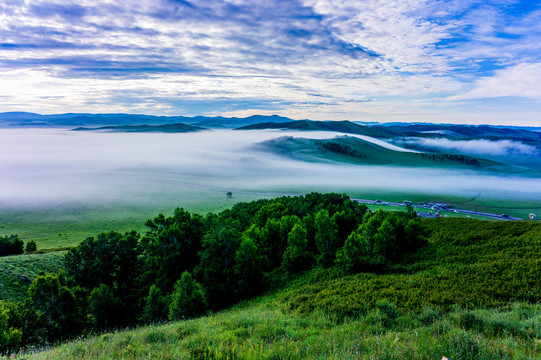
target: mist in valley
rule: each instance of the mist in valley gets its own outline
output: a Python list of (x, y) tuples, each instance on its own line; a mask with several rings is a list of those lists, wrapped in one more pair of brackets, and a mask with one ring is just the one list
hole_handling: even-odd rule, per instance
[(541, 169), (541, 165), (538, 160), (541, 155), (541, 147), (519, 141), (509, 140), (490, 140), (486, 139), (464, 140), (453, 140), (445, 138), (429, 138), (407, 137), (392, 140), (395, 145), (401, 146), (420, 151), (454, 153), (480, 157), (501, 162), (508, 164), (525, 165), (537, 169)]
[(326, 139), (344, 135), (330, 132), (251, 131), (216, 130), (191, 133), (127, 133), (75, 132), (62, 129), (6, 129), (0, 131), (0, 209), (77, 203), (100, 204), (118, 202), (135, 206), (143, 202), (175, 202), (182, 207), (182, 195), (203, 192), (250, 194), (257, 195), (286, 193), (297, 194), (315, 191), (345, 192), (353, 196), (362, 195), (374, 199), (386, 193), (424, 194), (428, 197), (439, 194), (465, 197), (476, 197), (480, 195), (497, 198), (508, 197), (541, 201), (541, 179), (521, 174), (501, 174), (432, 168), (413, 168), (405, 166), (364, 166), (325, 162), (304, 162), (254, 149), (254, 144), (282, 136), (291, 136), (318, 139)]

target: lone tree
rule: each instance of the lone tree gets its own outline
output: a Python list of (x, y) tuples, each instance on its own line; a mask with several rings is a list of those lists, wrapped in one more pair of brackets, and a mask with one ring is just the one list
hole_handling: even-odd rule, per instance
[(31, 240), (29, 241), (28, 241), (25, 248), (25, 252), (28, 253), (32, 253), (36, 251), (37, 251), (37, 246), (35, 242), (36, 241)]

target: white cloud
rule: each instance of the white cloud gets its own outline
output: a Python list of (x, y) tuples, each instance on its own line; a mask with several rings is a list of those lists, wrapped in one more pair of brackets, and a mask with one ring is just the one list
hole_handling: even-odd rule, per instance
[(430, 150), (438, 150), (451, 151), (469, 155), (507, 156), (520, 156), (533, 158), (539, 154), (539, 150), (533, 146), (517, 141), (506, 140), (494, 141), (484, 139), (474, 140), (451, 140), (444, 138), (407, 138), (395, 141), (401, 145), (412, 145)]
[(474, 82), (473, 89), (465, 93), (452, 96), (447, 99), (452, 100), (465, 100), (489, 98), (512, 96), (541, 99), (541, 63), (526, 63), (515, 65), (495, 72), (494, 76), (480, 78)]

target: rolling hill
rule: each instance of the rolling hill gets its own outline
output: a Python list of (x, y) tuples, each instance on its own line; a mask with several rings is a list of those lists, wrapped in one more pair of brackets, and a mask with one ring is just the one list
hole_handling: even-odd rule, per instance
[(347, 136), (326, 140), (319, 140), (289, 137), (282, 137), (266, 141), (255, 145), (257, 149), (292, 158), (305, 161), (325, 161), (366, 165), (390, 165), (420, 167), (441, 167), (464, 168), (491, 170), (510, 170), (506, 165), (494, 161), (463, 155), (441, 154), (432, 154), (393, 150), (359, 138)]
[(329, 131), (378, 137), (383, 138), (400, 136), (400, 133), (382, 126), (364, 126), (348, 121), (321, 121), (300, 120), (283, 123), (271, 123), (269, 122), (245, 126), (235, 130), (251, 130), (274, 129), (281, 129), (307, 131)]

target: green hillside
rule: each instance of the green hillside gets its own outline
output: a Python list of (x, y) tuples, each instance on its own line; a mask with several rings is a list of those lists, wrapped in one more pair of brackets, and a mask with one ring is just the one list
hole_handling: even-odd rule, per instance
[(346, 275), (336, 266), (325, 269), (318, 267), (299, 275), (281, 274), (283, 282), (267, 294), (225, 310), (195, 319), (108, 333), (77, 340), (43, 351), (24, 352), (14, 357), (22, 359), (312, 359), (439, 359), (444, 356), (454, 359), (538, 359), (541, 355), (539, 343), (541, 336), (541, 273), (541, 224), (529, 222), (490, 222), (467, 219), (423, 219), (422, 224), (428, 243), (419, 250), (403, 256), (385, 269)]
[[(432, 359), (444, 356), (461, 359), (538, 359), (540, 354), (541, 322), (541, 224), (534, 222), (489, 222), (459, 218), (418, 219), (410, 207), (406, 212), (371, 212), (345, 195), (312, 193), (301, 197), (284, 197), (238, 204), (218, 214), (200, 215), (177, 209), (171, 217), (160, 215), (146, 222), (146, 234), (109, 232), (88, 238), (62, 257), (64, 272), (36, 276), (22, 302), (0, 302), (0, 348), (5, 354), (21, 348), (18, 358), (73, 359), (119, 358), (284, 359), (324, 358), (415, 359)], [(34, 351), (51, 344), (60, 346), (44, 351)], [(13, 257), (6, 257), (4, 265), (11, 266)], [(168, 320), (168, 324), (147, 327)]]
[(511, 170), (508, 166), (494, 161), (463, 155), (418, 153), (392, 150), (355, 137), (344, 136), (335, 138), (331, 140), (318, 140), (289, 137), (282, 137), (266, 141), (257, 145), (258, 148), (277, 154), (304, 161), (328, 161), (367, 165), (390, 165), (420, 167), (450, 167), (480, 169)]
[(65, 251), (51, 251), (53, 252), (20, 255), (6, 256), (0, 257), (0, 299), (12, 301), (15, 300), (19, 301), (24, 299), (24, 295), (30, 283), (41, 273), (55, 272), (61, 268)]

